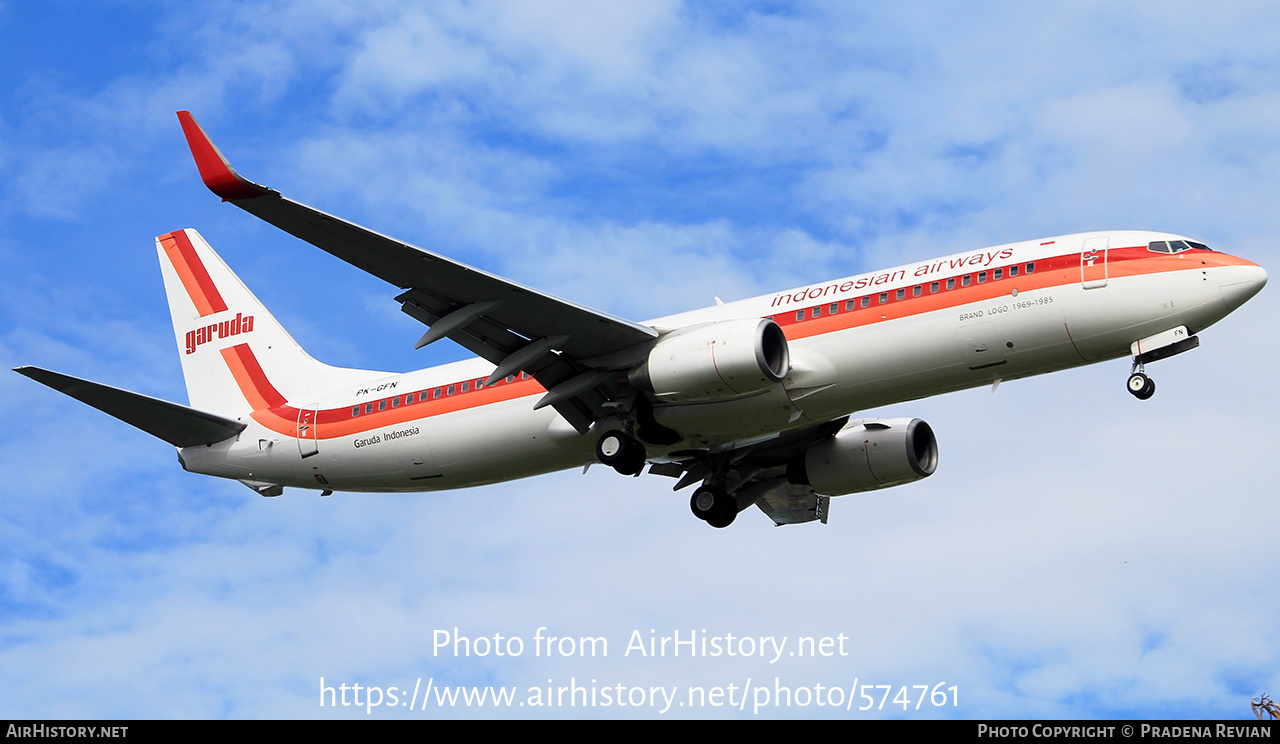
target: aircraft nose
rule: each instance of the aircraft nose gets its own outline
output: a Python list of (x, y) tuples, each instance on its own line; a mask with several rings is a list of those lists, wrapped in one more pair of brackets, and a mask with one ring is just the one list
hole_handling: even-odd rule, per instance
[(1268, 280), (1267, 272), (1262, 267), (1255, 265), (1222, 267), (1219, 271), (1220, 290), (1225, 303), (1233, 310), (1239, 307), (1256, 294), (1264, 287)]

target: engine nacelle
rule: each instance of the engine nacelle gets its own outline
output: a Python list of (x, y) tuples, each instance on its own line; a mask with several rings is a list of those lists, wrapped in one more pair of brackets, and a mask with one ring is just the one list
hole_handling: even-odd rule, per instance
[(675, 403), (725, 400), (759, 393), (782, 381), (790, 371), (789, 349), (785, 335), (777, 323), (768, 319), (740, 319), (679, 329), (662, 337), (651, 350), (646, 361), (630, 374), (632, 385), (652, 391), (660, 401)]
[(937, 441), (931, 428), (924, 420), (903, 418), (884, 420), (869, 419), (851, 421), (834, 436), (814, 444), (789, 466), (787, 476), (791, 483), (809, 485), (819, 494), (833, 496), (879, 489), (908, 483), (931, 475), (936, 469), (938, 458)]

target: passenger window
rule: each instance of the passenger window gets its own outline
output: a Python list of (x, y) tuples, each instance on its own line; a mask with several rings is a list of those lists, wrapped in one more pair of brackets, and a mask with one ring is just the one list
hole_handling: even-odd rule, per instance
[(513, 383), (515, 379), (514, 375), (506, 377), (506, 381), (508, 384)]
[(395, 398), (391, 399), (392, 408), (397, 408), (400, 404), (401, 400), (398, 396)]
[(365, 405), (365, 413), (368, 414), (372, 413), (373, 409), (373, 404), (374, 403), (370, 402)]
[(879, 296), (879, 304), (886, 304), (888, 301), (888, 293), (881, 293)]
[(900, 300), (904, 299), (905, 295), (905, 289), (900, 288), (896, 292), (896, 300)]
[(921, 296), (922, 292), (922, 285), (916, 285), (913, 290), (913, 297), (917, 297)]
[(832, 303), (828, 309), (829, 314), (833, 315), (838, 313), (838, 303)]
[(442, 392), (442, 388), (434, 388), (432, 395), (433, 399), (437, 399), (441, 397)]
[(359, 415), (360, 411), (360, 406), (357, 406), (352, 409), (351, 417), (356, 417)]
[(1035, 271), (1035, 262), (1030, 262), (1026, 264), (1026, 268), (1025, 273), (1029, 274)]
[(423, 390), (418, 395), (418, 402), (425, 402), (428, 397), (428, 391)]
[(460, 392), (465, 393), (469, 391), (470, 385), (470, 381), (461, 383)]
[(948, 278), (946, 282), (946, 289), (950, 290), (955, 288), (955, 278)]
[(526, 380), (530, 379), (530, 375), (526, 372), (522, 372), (520, 376), (521, 380)]
[(475, 388), (476, 390), (480, 390), (484, 385), (484, 381), (482, 380), (477, 380), (475, 384)]
[(869, 307), (870, 301), (870, 296), (863, 296), (860, 303), (862, 308), (866, 308)]
[(983, 271), (978, 273), (977, 278), (978, 283), (984, 283), (987, 278), (987, 271)]
[(937, 293), (940, 287), (939, 282), (936, 281), (931, 283), (930, 288), (930, 293)]
[(971, 281), (971, 275), (966, 275), (961, 278), (961, 285), (966, 287), (970, 285)]
[(452, 396), (455, 392), (455, 385), (450, 385), (447, 387), (446, 394), (448, 396)]
[(1009, 275), (1011, 278), (1018, 276), (1018, 266), (1014, 265), (1014, 266), (1009, 267)]
[(993, 273), (993, 279), (998, 280), (1002, 279), (1003, 273), (1003, 269), (996, 269)]
[(378, 411), (382, 411), (386, 409), (387, 402), (385, 399), (378, 402)]
[(801, 310), (796, 313), (796, 322), (803, 321), (805, 318), (805, 310)]
[(811, 317), (816, 318), (820, 317), (821, 313), (821, 307), (815, 307), (811, 309)]
[(404, 396), (404, 401), (405, 405), (409, 405), (413, 403), (414, 396), (412, 393)]

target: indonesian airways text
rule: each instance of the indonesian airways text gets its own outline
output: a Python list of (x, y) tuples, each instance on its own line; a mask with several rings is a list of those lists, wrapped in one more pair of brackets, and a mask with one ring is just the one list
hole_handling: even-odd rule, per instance
[[(906, 280), (908, 269), (899, 269), (895, 271), (865, 275), (849, 279), (841, 283), (836, 283), (799, 289), (789, 293), (779, 293), (772, 299), (771, 308), (798, 302), (806, 302), (832, 295), (838, 295)], [(988, 251), (936, 261), (918, 266), (912, 273), (913, 278), (924, 278), (946, 272), (962, 270), (973, 267), (982, 268), (990, 266), (994, 261), (1011, 259), (1013, 255), (1013, 248), (1006, 248), (996, 251)]]

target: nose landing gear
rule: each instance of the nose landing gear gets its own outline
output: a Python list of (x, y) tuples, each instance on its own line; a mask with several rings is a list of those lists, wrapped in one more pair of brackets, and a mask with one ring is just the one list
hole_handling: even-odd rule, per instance
[(1197, 348), (1200, 340), (1183, 325), (1169, 330), (1134, 342), (1130, 347), (1133, 354), (1133, 366), (1127, 382), (1127, 390), (1140, 400), (1146, 400), (1152, 397), (1155, 391), (1155, 383), (1145, 373), (1145, 364), (1167, 358)]
[(1155, 391), (1155, 384), (1153, 380), (1142, 372), (1135, 372), (1128, 378), (1127, 387), (1130, 393), (1140, 400), (1146, 400), (1152, 397)]
[(1131, 374), (1127, 381), (1127, 388), (1130, 393), (1140, 400), (1146, 400), (1152, 397), (1155, 392), (1155, 384), (1153, 380), (1145, 374), (1144, 364), (1135, 358)]

